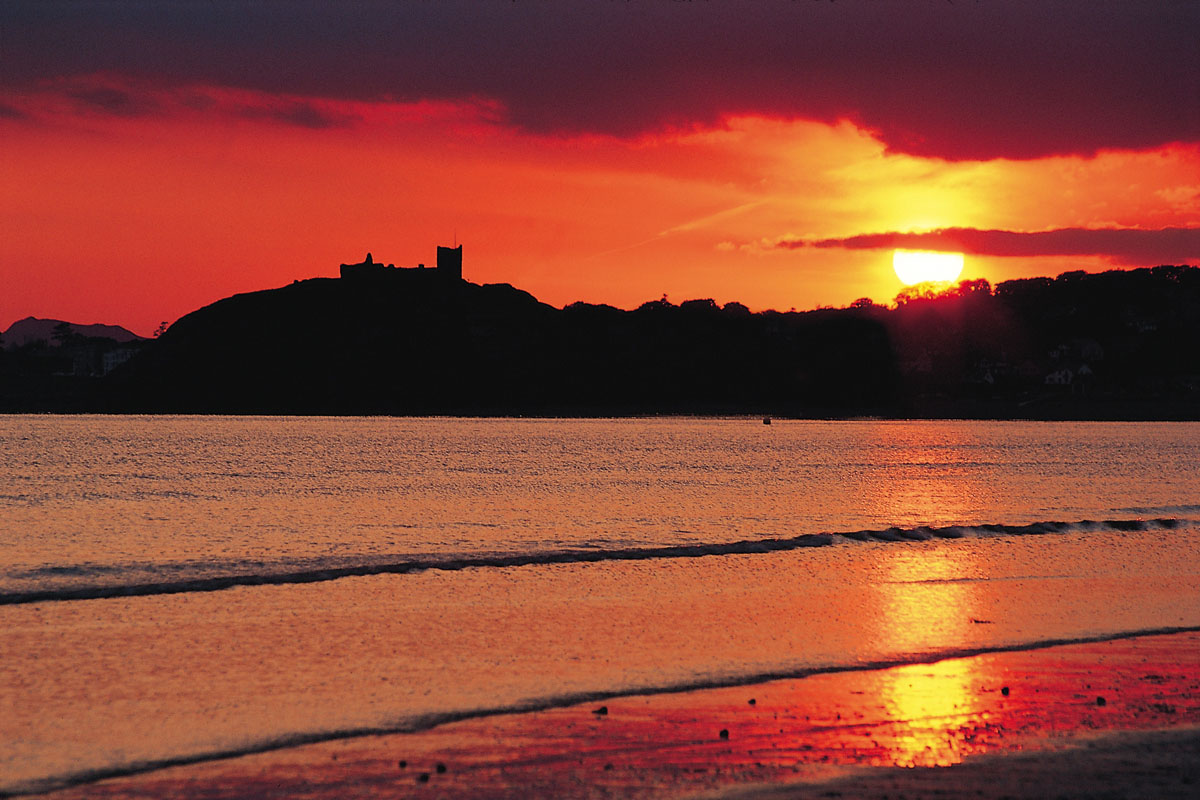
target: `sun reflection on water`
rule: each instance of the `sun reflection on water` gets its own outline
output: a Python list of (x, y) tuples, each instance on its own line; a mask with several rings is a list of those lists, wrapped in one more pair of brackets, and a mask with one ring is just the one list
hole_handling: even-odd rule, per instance
[(997, 509), (1005, 504), (1004, 490), (981, 476), (980, 459), (991, 459), (983, 452), (979, 431), (969, 426), (949, 424), (934, 433), (908, 422), (878, 422), (867, 435), (875, 462), (855, 477), (865, 506), (877, 520), (903, 527), (956, 525), (992, 521)]

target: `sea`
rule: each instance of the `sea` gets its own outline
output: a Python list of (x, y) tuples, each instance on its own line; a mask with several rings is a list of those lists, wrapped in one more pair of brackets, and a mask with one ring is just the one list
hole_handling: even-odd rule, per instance
[(927, 421), (804, 421), (752, 418), (537, 419), (15, 415), (0, 420), (0, 795), (41, 791), (118, 775), (349, 736), (416, 730), (499, 711), (524, 712), (634, 693), (674, 692), (993, 651), (1200, 627), (1200, 423)]

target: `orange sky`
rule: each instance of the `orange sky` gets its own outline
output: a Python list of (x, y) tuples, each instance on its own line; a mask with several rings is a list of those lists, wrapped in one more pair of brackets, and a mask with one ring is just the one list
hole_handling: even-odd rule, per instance
[[(754, 309), (842, 306), (861, 296), (887, 302), (901, 287), (891, 268), (891, 250), (777, 244), (952, 227), (1031, 232), (1062, 228), (1188, 228), (1200, 221), (1200, 143), (1195, 141), (1073, 155), (952, 160), (899, 153), (864, 123), (807, 120), (794, 114), (729, 113), (702, 124), (660, 125), (636, 132), (540, 131), (511, 122), (503, 103), (484, 97), (453, 99), (324, 98), (193, 81), (166, 86), (112, 72), (37, 81), (0, 97), (3, 170), (0, 176), (0, 330), (26, 315), (125, 325), (140, 334), (228, 294), (282, 285), (298, 278), (336, 275), (339, 262), (359, 261), (369, 249), (378, 260), (404, 265), (433, 262), (436, 244), (464, 244), (464, 277), (475, 282), (509, 282), (558, 307), (577, 300), (631, 307), (666, 294), (674, 302), (700, 297), (742, 302)], [(1011, 258), (968, 254), (963, 277), (990, 280), (1137, 265), (1102, 252)], [(140, 98), (153, 112), (90, 105), (79, 98), (106, 97), (105, 91)], [(1200, 248), (1189, 244), (1172, 263), (1200, 263)], [(310, 123), (300, 115), (314, 108), (322, 115)]]

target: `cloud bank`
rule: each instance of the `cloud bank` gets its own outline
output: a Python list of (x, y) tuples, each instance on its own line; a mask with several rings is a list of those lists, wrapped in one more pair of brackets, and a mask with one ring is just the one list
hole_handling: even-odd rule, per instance
[[(0, 25), (5, 31), (5, 85), (18, 94), (80, 76), (113, 75), (166, 87), (201, 85), (331, 101), (439, 101), (497, 103), (507, 123), (537, 134), (635, 136), (668, 128), (718, 126), (727, 117), (747, 114), (831, 122), (846, 118), (873, 133), (893, 151), (949, 159), (1027, 158), (1110, 149), (1148, 149), (1170, 142), (1200, 142), (1200, 47), (1200, 4), (1189, 0), (1136, 3), (1109, 0), (1016, 2), (918, 3), (817, 2), (689, 3), (649, 2), (566, 4), (491, 2), (331, 3), (314, 0), (287, 2), (75, 2), (13, 0), (0, 6)], [(145, 113), (142, 102), (114, 95), (79, 98), (117, 114)], [(324, 124), (301, 109), (294, 112), (297, 125)]]
[(814, 240), (788, 239), (777, 242), (778, 248), (793, 249), (808, 247), (858, 249), (921, 249), (960, 252), (976, 255), (1007, 257), (1066, 256), (1103, 256), (1123, 265), (1156, 265), (1200, 261), (1200, 228), (1176, 227), (1153, 230), (1112, 228), (1106, 229), (1067, 228), (1036, 232), (965, 228), (949, 228), (917, 233), (890, 232), (866, 234), (851, 237)]

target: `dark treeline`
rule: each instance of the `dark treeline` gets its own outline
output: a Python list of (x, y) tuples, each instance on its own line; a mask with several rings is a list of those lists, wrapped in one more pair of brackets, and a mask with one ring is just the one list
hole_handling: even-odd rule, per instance
[(370, 280), (313, 279), (277, 289), (230, 297), (187, 315), (107, 375), (41, 375), (34, 353), (0, 353), (0, 408), (7, 411), (80, 410), (128, 412), (606, 415), (652, 413), (1091, 418), (1200, 418), (1200, 268), (1168, 267), (1009, 281), (992, 288), (984, 281), (967, 281), (942, 294), (907, 289), (890, 308), (860, 300), (847, 309), (752, 313), (738, 303), (651, 301), (632, 311), (580, 302), (558, 310), (511, 286), (433, 282), (402, 274)]

